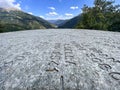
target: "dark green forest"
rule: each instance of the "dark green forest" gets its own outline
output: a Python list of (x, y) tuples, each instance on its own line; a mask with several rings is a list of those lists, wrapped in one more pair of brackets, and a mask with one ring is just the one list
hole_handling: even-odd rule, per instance
[(83, 12), (82, 12), (80, 21), (78, 23), (75, 28), (82, 29), (93, 29), (100, 30), (115, 31), (120, 31), (120, 5), (116, 5), (113, 3), (115, 3), (114, 1), (100, 0), (95, 0), (94, 3), (94, 7), (89, 7), (86, 5), (84, 5), (84, 7), (82, 9)]

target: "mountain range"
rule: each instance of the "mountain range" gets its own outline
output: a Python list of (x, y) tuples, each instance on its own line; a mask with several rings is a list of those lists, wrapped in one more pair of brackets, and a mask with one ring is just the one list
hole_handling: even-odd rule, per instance
[(75, 28), (77, 24), (78, 24), (81, 19), (81, 15), (77, 15), (79, 16), (74, 17), (71, 19), (65, 22), (65, 23), (61, 25), (60, 24), (58, 28)]
[(59, 19), (57, 20), (49, 20), (47, 21), (57, 26), (58, 27), (63, 25), (68, 21), (70, 20), (65, 20)]
[(8, 9), (0, 8), (0, 32), (18, 31), (23, 30), (39, 29), (57, 28), (75, 28), (78, 23), (81, 19), (81, 15), (79, 15), (71, 19), (67, 20), (60, 20), (62, 19), (54, 20), (48, 20), (48, 21), (41, 18), (37, 16), (32, 15), (22, 11), (14, 9)]
[(0, 32), (16, 31), (23, 30), (38, 29), (55, 28), (54, 27), (54, 25), (43, 19), (39, 17), (35, 16), (32, 15), (22, 11), (18, 10), (10, 9), (6, 9), (0, 8)]
[(78, 15), (78, 16), (71, 18), (73, 19), (65, 20), (49, 20), (47, 21), (55, 25), (59, 28), (76, 28), (77, 25), (81, 19), (81, 15)]
[[(97, 0), (101, 2), (95, 2), (93, 7), (89, 7), (85, 5), (84, 5), (82, 13), (77, 16), (72, 18), (73, 19), (65, 20), (48, 20), (48, 21), (41, 18), (40, 17), (29, 14), (20, 10), (17, 10), (12, 8), (6, 9), (0, 8), (0, 32), (17, 31), (24, 30), (39, 29), (56, 28), (63, 28), (86, 29), (98, 30), (111, 31), (119, 31), (120, 33), (120, 5), (114, 5), (112, 1), (105, 1)], [(102, 5), (104, 4), (105, 6)]]

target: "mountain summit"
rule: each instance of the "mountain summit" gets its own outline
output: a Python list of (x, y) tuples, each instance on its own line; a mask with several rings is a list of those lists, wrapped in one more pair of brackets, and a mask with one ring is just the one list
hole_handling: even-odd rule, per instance
[(40, 29), (53, 28), (54, 26), (45, 20), (39, 17), (31, 15), (22, 11), (13, 9), (8, 9), (0, 8), (0, 32), (16, 31), (21, 30), (25, 30), (36, 29)]

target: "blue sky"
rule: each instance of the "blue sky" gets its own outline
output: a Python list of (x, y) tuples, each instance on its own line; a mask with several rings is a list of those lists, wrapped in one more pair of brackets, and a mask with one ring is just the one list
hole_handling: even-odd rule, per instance
[[(36, 16), (39, 16), (43, 18), (48, 20), (59, 19), (68, 19), (73, 17), (76, 16), (81, 13), (81, 9), (83, 6), (85, 4), (89, 6), (93, 6), (93, 4), (94, 0), (0, 0), (0, 7), (6, 7), (8, 8), (13, 7), (21, 10), (25, 12), (27, 12)], [(117, 4), (120, 4), (120, 0), (115, 0)]]
[(21, 7), (23, 11), (32, 13), (33, 15), (40, 16), (46, 19), (68, 19), (73, 17), (81, 13), (81, 8), (82, 8), (84, 4), (86, 4), (90, 6), (94, 5), (93, 4), (93, 0), (35, 0), (37, 1), (33, 0), (22, 0), (21, 3)]

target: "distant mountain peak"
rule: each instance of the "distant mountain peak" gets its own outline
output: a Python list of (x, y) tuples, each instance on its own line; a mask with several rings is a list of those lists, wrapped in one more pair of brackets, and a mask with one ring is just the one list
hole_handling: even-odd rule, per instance
[(59, 19), (55, 20), (49, 20), (47, 21), (59, 27), (60, 26), (64, 24), (68, 21), (68, 19), (64, 20), (62, 19)]

